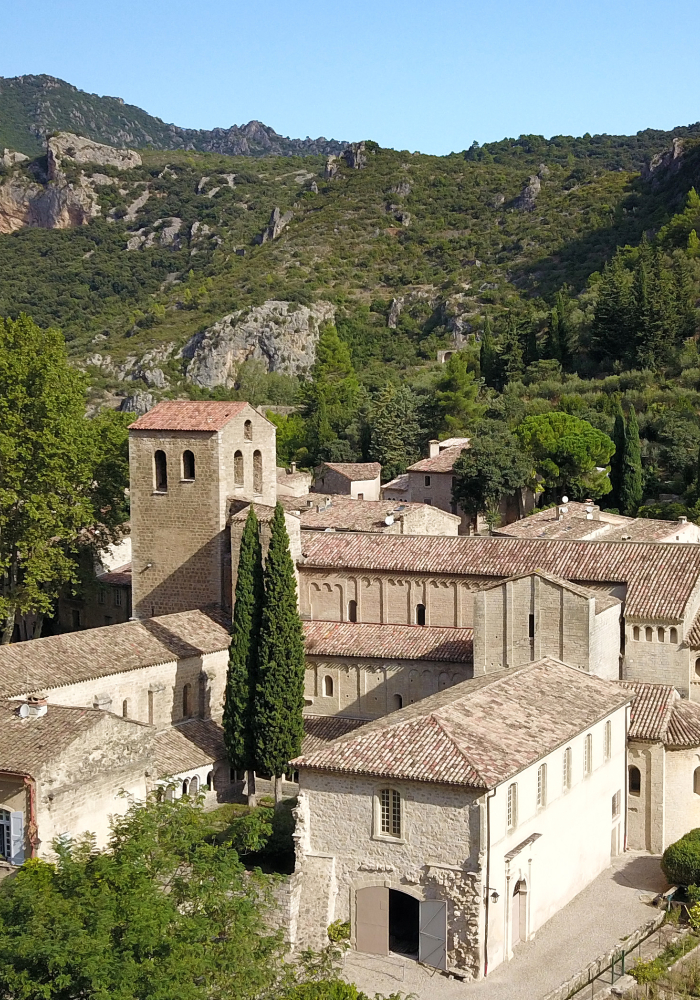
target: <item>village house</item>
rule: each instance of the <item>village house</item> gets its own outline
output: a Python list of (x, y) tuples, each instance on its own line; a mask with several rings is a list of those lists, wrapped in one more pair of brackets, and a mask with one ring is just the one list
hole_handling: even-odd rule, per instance
[(530, 940), (540, 927), (610, 864), (610, 857), (624, 849), (625, 736), (631, 692), (547, 658), (521, 667), (466, 681), (371, 723), (295, 760), (300, 787), (296, 818), (298, 914), (292, 929), (296, 946), (321, 946), (329, 922), (350, 921), (352, 944), (357, 950), (379, 955), (398, 952), (439, 968), (477, 979), (511, 957), (520, 942)]
[(334, 494), (347, 496), (355, 500), (380, 500), (380, 488), (381, 465), (375, 462), (365, 463), (337, 463), (325, 462), (316, 468), (312, 492)]
[(382, 500), (355, 500), (349, 497), (333, 494), (322, 496), (316, 493), (301, 498), (277, 497), (285, 509), (299, 517), (302, 531), (339, 531), (376, 532), (394, 534), (457, 535), (461, 518), (448, 512), (419, 503), (398, 503)]

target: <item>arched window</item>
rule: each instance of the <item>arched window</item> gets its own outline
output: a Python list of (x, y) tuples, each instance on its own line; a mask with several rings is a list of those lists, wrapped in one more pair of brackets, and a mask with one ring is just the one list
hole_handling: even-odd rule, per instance
[(189, 793), (191, 797), (196, 797), (199, 792), (199, 780), (197, 776), (193, 776), (190, 782), (190, 788)]
[(212, 769), (207, 775), (206, 783), (206, 787), (208, 791), (215, 791), (214, 778), (214, 772)]
[(252, 441), (253, 437), (253, 428), (251, 420), (246, 420), (244, 424), (244, 440)]
[(657, 632), (657, 636), (658, 642), (663, 643), (665, 642), (665, 629), (662, 627), (658, 627)]
[(263, 476), (262, 455), (260, 451), (256, 450), (253, 454), (253, 490), (254, 494), (261, 494), (263, 487)]
[(173, 803), (174, 799), (174, 788), (170, 785), (165, 792), (165, 801)]
[(693, 790), (696, 795), (700, 795), (700, 766), (694, 770), (693, 779)]
[(513, 783), (509, 785), (507, 795), (507, 828), (510, 830), (517, 826), (517, 783)]
[(695, 664), (695, 672), (696, 676), (700, 677), (700, 657), (696, 659)]
[(398, 838), (402, 837), (401, 810), (401, 800), (400, 793), (394, 789), (385, 788), (381, 790), (379, 794), (380, 814), (380, 833), (384, 836), (388, 836)]
[(634, 641), (639, 641), (640, 639), (640, 630), (639, 626), (634, 626), (633, 631), (633, 637)]
[(328, 697), (332, 697), (334, 688), (333, 678), (328, 675), (324, 677), (323, 684), (323, 692), (324, 696)]
[(653, 642), (653, 630), (651, 626), (647, 626), (645, 630), (645, 638), (647, 642)]
[(355, 623), (357, 622), (357, 602), (354, 600), (350, 600), (348, 604), (348, 621)]
[(639, 768), (633, 765), (629, 767), (628, 774), (628, 789), (630, 795), (639, 796), (641, 793), (641, 773)]
[(156, 450), (154, 457), (154, 474), (155, 488), (156, 492), (167, 492), (167, 460), (164, 450)]
[(393, 703), (393, 710), (400, 710), (403, 706), (403, 700), (402, 695), (398, 694), (394, 694), (392, 699)]
[(122, 705), (122, 717), (124, 718), (128, 718), (128, 699), (124, 699)]
[(419, 603), (416, 607), (416, 624), (420, 626), (426, 626), (426, 610), (425, 605)]
[(182, 796), (187, 796), (189, 793), (189, 779), (184, 779), (182, 783)]
[(191, 714), (192, 710), (191, 699), (191, 684), (184, 684), (183, 691), (183, 717), (188, 718)]
[(669, 631), (669, 641), (672, 643), (677, 643), (677, 630), (675, 627), (671, 627)]
[(244, 468), (243, 455), (241, 451), (237, 450), (234, 454), (234, 484), (237, 486), (244, 486)]
[(182, 458), (182, 474), (184, 480), (195, 480), (195, 458), (193, 452), (190, 450), (184, 450)]

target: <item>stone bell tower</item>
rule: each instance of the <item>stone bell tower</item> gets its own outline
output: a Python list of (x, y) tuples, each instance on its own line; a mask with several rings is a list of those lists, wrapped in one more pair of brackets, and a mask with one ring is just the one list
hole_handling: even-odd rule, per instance
[(130, 426), (130, 472), (133, 616), (140, 619), (214, 605), (231, 608), (231, 564), (227, 513), (230, 499), (239, 499), (272, 506), (276, 501), (276, 428), (246, 402), (226, 402), (163, 401)]

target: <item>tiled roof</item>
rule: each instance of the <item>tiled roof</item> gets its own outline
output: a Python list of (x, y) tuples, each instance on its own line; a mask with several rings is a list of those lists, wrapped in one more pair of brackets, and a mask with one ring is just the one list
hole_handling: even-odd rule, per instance
[(685, 638), (690, 648), (696, 649), (700, 649), (700, 610), (695, 618), (689, 631), (686, 635)]
[[(329, 495), (330, 503), (325, 507), (323, 495), (317, 493), (299, 497), (280, 497), (279, 500), (288, 511), (299, 511), (302, 528), (321, 530), (329, 528), (342, 531), (378, 531), (387, 532), (392, 526), (385, 523), (385, 518), (390, 514), (396, 522), (403, 516), (415, 513), (422, 515), (425, 510), (425, 505), (418, 503), (411, 503), (388, 500), (357, 500), (345, 495)], [(459, 518), (436, 508), (438, 516), (444, 516), (446, 521), (458, 522)], [(324, 509), (318, 510), (319, 505)]]
[(302, 755), (309, 754), (326, 745), (330, 742), (353, 731), (366, 724), (366, 720), (357, 719), (334, 716), (308, 716), (304, 716), (304, 736), (302, 744)]
[(172, 776), (227, 759), (227, 755), (223, 730), (213, 719), (191, 719), (156, 735), (154, 746), (156, 763), (158, 777)]
[(300, 757), (293, 763), (301, 768), (468, 786), (491, 789), (560, 746), (630, 700), (630, 693), (600, 678), (547, 658), (534, 663), (469, 680), (363, 726), (358, 732), (340, 738), (327, 746)]
[(700, 704), (683, 699), (672, 686), (632, 681), (617, 682), (620, 687), (626, 688), (634, 693), (631, 711), (629, 738), (647, 741), (658, 741), (670, 746), (685, 747), (700, 746)]
[(385, 490), (395, 492), (406, 492), (409, 487), (409, 478), (407, 473), (404, 473), (382, 486), (382, 490)]
[(366, 481), (376, 479), (381, 473), (381, 465), (378, 463), (338, 463), (324, 462), (321, 468), (325, 467), (337, 472), (351, 481)]
[(412, 465), (408, 468), (408, 472), (445, 473), (451, 472), (456, 461), (465, 449), (462, 446), (444, 448), (437, 456), (424, 459)]
[(344, 656), (357, 656), (388, 659), (430, 660), (450, 662), (471, 663), (473, 659), (473, 630), (469, 628), (456, 628), (429, 626), (317, 621), (305, 621), (304, 626), (307, 655)]
[(700, 544), (687, 544), (529, 539), (468, 536), (413, 536), (409, 535), (320, 533), (303, 540), (305, 565), (318, 568), (446, 575), (508, 577), (540, 569), (562, 578), (585, 584), (589, 582), (623, 583), (627, 585), (625, 614), (628, 618), (680, 620), (700, 576)]
[(130, 562), (103, 574), (98, 577), (99, 583), (105, 585), (127, 587), (132, 585), (132, 566)]
[(275, 507), (256, 503), (251, 504), (247, 501), (241, 501), (234, 498), (228, 498), (231, 502), (231, 509), (237, 506), (241, 506), (239, 510), (232, 514), (230, 520), (237, 522), (246, 522), (251, 505), (254, 509), (259, 523), (265, 523), (271, 520), (274, 514)]
[(76, 740), (101, 726), (109, 719), (130, 727), (151, 728), (132, 720), (126, 720), (98, 709), (68, 707), (50, 704), (46, 714), (38, 718), (22, 719), (17, 714), (19, 703), (0, 702), (0, 771), (9, 771), (35, 775), (45, 765), (56, 759)]
[(586, 504), (577, 502), (568, 502), (567, 513), (558, 521), (556, 507), (537, 512), (512, 523), (498, 528), (495, 533), (499, 536), (530, 538), (590, 539), (649, 541), (675, 540), (677, 534), (681, 535), (688, 530), (688, 525), (680, 522), (628, 517), (601, 512), (598, 519), (588, 519), (585, 514)]
[(225, 402), (211, 401), (203, 402), (180, 400), (168, 400), (159, 403), (129, 427), (130, 431), (152, 430), (213, 431), (221, 430), (229, 421), (249, 405), (245, 402)]
[(228, 629), (206, 611), (196, 610), (139, 621), (134, 621), (0, 646), (0, 697), (10, 697), (43, 690), (49, 690), (91, 679), (189, 657), (193, 657), (227, 648), (230, 641)]
[[(593, 598), (595, 602), (595, 615), (615, 605), (620, 606), (622, 602), (613, 595), (603, 590), (581, 586), (538, 569), (531, 573), (587, 599)], [(499, 580), (483, 585), (481, 589), (487, 591), (499, 587), (504, 583), (521, 579), (532, 574), (525, 573)]]

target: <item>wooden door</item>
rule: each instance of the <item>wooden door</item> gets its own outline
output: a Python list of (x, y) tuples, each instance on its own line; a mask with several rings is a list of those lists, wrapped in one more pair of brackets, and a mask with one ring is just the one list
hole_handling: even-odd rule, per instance
[(357, 950), (368, 954), (388, 955), (389, 949), (389, 889), (383, 886), (373, 886), (357, 890), (356, 897), (355, 934)]

